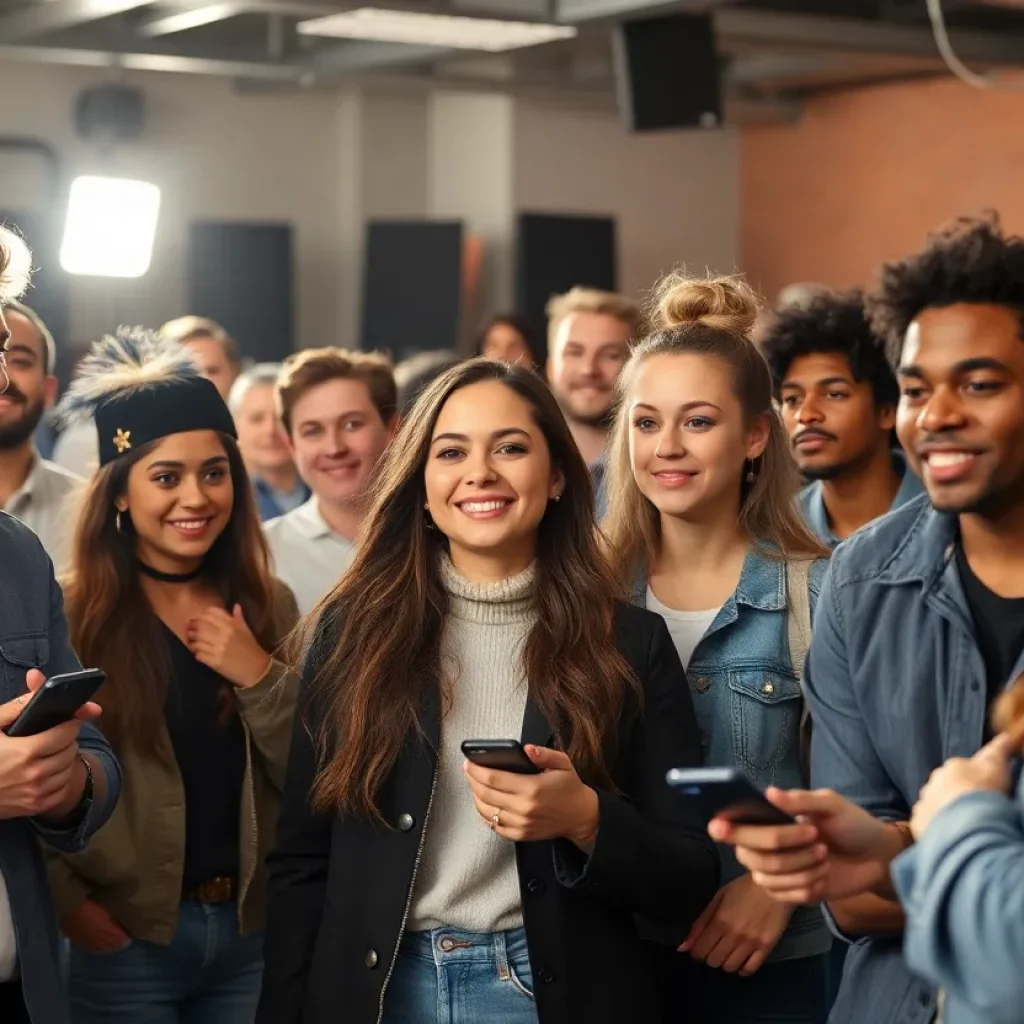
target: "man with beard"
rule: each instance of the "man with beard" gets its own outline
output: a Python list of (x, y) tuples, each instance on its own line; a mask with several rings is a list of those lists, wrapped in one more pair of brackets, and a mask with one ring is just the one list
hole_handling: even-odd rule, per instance
[(603, 513), (604, 454), (617, 380), (629, 353), (630, 342), (639, 332), (642, 320), (638, 306), (630, 299), (614, 293), (578, 287), (549, 301), (547, 309), (549, 321), (549, 352), (547, 374), (550, 386), (561, 407), (579, 449), (594, 474), (599, 518)]
[(57, 382), (54, 372), (56, 355), (54, 340), (43, 321), (28, 307), (12, 299), (3, 305), (3, 315), (8, 325), (9, 337), (6, 348), (6, 365), (9, 385), (0, 398), (0, 506), (32, 529), (39, 536), (59, 575), (69, 562), (73, 537), (72, 499), (83, 481), (71, 472), (40, 457), (33, 447), (32, 437), (45, 411), (56, 400)]
[(899, 389), (880, 342), (867, 320), (862, 293), (854, 291), (844, 294), (818, 294), (803, 305), (783, 309), (762, 340), (762, 350), (772, 370), (777, 395), (799, 468), (812, 481), (799, 496), (806, 521), (823, 542), (832, 547), (879, 516), (908, 502), (922, 492), (920, 480), (909, 470), (903, 453), (892, 448)]

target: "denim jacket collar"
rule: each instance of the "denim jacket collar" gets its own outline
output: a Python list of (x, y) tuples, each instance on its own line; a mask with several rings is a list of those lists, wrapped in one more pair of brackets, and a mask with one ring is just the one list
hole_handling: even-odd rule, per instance
[[(736, 606), (740, 605), (763, 611), (776, 611), (786, 609), (788, 601), (785, 562), (771, 558), (751, 547), (745, 558), (736, 590), (725, 603), (713, 627), (735, 619), (737, 615)], [(645, 608), (649, 573), (642, 571), (635, 576), (632, 594), (632, 604)]]
[(879, 581), (889, 584), (898, 585), (916, 581), (923, 583), (926, 592), (932, 591), (941, 579), (951, 559), (958, 532), (957, 516), (938, 511), (925, 499), (920, 499), (920, 512), (884, 566), (878, 572)]

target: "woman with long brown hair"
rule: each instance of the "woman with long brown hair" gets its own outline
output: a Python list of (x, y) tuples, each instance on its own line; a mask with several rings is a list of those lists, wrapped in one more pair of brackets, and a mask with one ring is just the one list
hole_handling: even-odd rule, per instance
[[(644, 955), (634, 931), (634, 912), (686, 923), (694, 919), (717, 887), (717, 858), (702, 829), (664, 784), (667, 769), (699, 762), (699, 742), (682, 672), (660, 619), (618, 602), (595, 541), (590, 476), (556, 403), (541, 379), (524, 368), (478, 358), (445, 372), (419, 399), (384, 458), (353, 565), (314, 614), (276, 849), (268, 863), (271, 879), (260, 1024), (387, 1024), (659, 1021)], [(521, 740), (536, 775), (466, 763), (461, 744), (479, 739)]]
[[(751, 289), (735, 278), (691, 278), (675, 273), (658, 288), (653, 332), (635, 347), (619, 381), (620, 399), (608, 461), (609, 511), (604, 526), (618, 581), (632, 589), (634, 602), (664, 617), (686, 671), (709, 765), (739, 769), (758, 785), (796, 785), (802, 781), (800, 680), (810, 632), (810, 616), (826, 565), (823, 548), (804, 526), (795, 503), (799, 480), (781, 421), (773, 409), (771, 372), (751, 338), (759, 305)], [(655, 953), (666, 1016), (673, 1020), (713, 1020), (722, 1024), (825, 1024), (825, 957), (831, 941), (819, 907), (793, 911), (767, 898), (729, 852), (723, 853), (723, 887), (678, 948)]]
[(298, 619), (293, 596), (271, 576), (252, 489), (237, 447), (231, 418), (223, 400), (180, 345), (134, 330), (97, 342), (64, 400), (66, 414), (95, 418), (101, 463), (84, 496), (74, 544), (73, 566), (64, 587), (72, 644), (85, 660), (106, 670), (102, 727), (124, 766), (123, 796), (114, 814), (84, 853), (50, 857), (51, 882), (63, 930), (70, 940), (70, 994), (75, 1024), (251, 1024), (259, 991), (265, 886), (263, 859), (271, 844), (290, 737), (297, 679), (273, 653)]

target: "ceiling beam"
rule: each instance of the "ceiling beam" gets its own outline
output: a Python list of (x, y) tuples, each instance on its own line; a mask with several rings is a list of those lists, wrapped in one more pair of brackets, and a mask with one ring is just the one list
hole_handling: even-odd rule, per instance
[[(938, 51), (930, 28), (844, 18), (795, 15), (749, 9), (724, 8), (715, 14), (715, 24), (720, 46), (724, 51), (747, 42), (761, 48), (768, 44), (782, 52), (803, 51), (845, 53), (864, 53), (932, 57), (938, 57)], [(952, 30), (954, 44), (961, 59), (988, 66), (1024, 66), (1024, 34), (962, 30)]]
[(385, 68), (394, 68), (427, 63), (452, 55), (454, 51), (441, 47), (395, 43), (362, 41), (347, 41), (314, 52), (303, 60), (301, 67), (316, 79), (337, 77)]
[(0, 63), (7, 60), (44, 64), (189, 74), (300, 83), (308, 73), (304, 67), (294, 64), (226, 59), (215, 57), (190, 57), (166, 54), (121, 52), (63, 47), (51, 47), (20, 45), (15, 46), (0, 44)]
[(149, 5), (153, 0), (50, 0), (0, 16), (0, 43), (12, 43), (47, 35)]

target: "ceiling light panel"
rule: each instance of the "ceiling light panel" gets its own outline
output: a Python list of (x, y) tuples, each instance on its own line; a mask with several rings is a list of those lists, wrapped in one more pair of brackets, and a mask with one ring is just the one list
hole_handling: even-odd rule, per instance
[(501, 52), (576, 37), (576, 27), (541, 23), (532, 23), (370, 8), (361, 8), (299, 23), (297, 29), (300, 34), (466, 50), (490, 52)]

